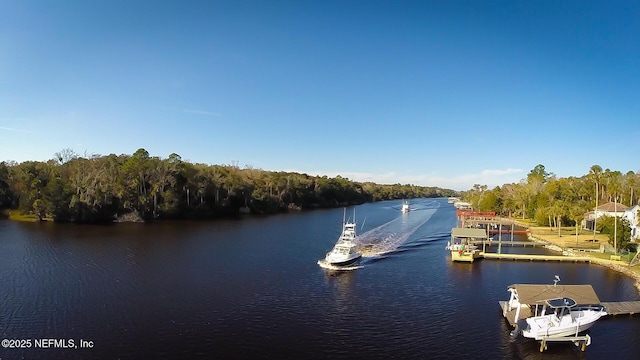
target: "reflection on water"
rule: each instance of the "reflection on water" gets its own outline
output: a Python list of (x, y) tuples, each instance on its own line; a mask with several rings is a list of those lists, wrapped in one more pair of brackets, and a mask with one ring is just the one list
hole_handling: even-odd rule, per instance
[(355, 289), (357, 272), (353, 271), (335, 271), (329, 270), (325, 272), (326, 276), (325, 276), (327, 285), (332, 289), (335, 299), (336, 308), (341, 315), (348, 311), (353, 301), (354, 291)]

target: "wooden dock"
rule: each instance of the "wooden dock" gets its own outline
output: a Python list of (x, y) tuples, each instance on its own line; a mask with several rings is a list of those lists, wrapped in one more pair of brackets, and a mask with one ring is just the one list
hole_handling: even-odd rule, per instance
[(532, 261), (547, 261), (570, 262), (582, 262), (591, 263), (592, 258), (586, 257), (569, 256), (555, 255), (544, 255), (522, 254), (502, 254), (486, 252), (481, 252), (479, 257), (486, 259), (511, 260), (513, 261), (517, 260)]
[(514, 241), (504, 240), (502, 241), (492, 240), (490, 241), (472, 241), (472, 243), (476, 245), (497, 246), (509, 246), (538, 247), (543, 247), (548, 244), (538, 242), (528, 241)]
[(632, 315), (640, 312), (640, 301), (623, 301), (621, 302), (603, 302), (601, 303), (605, 308), (608, 315), (625, 315), (623, 314)]
[[(502, 310), (503, 315), (512, 328), (516, 326), (516, 319), (515, 321), (516, 309), (514, 308), (508, 311), (508, 301), (499, 301), (499, 304)], [(520, 319), (525, 319), (529, 317), (533, 316), (529, 307), (522, 307), (520, 314)]]
[(489, 234), (496, 234), (500, 233), (505, 234), (514, 234), (525, 235), (530, 234), (530, 231), (528, 230), (512, 230), (506, 229), (501, 230), (497, 229), (490, 229), (488, 230)]

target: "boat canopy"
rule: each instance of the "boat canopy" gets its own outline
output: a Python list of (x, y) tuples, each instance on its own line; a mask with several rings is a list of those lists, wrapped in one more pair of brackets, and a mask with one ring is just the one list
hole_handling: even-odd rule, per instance
[(488, 237), (486, 229), (478, 228), (453, 228), (451, 234), (452, 237), (457, 238), (472, 238), (487, 239)]
[(521, 304), (527, 304), (531, 305), (538, 304), (544, 304), (551, 299), (558, 299), (569, 298), (577, 304), (586, 305), (591, 305), (600, 304), (600, 301), (591, 285), (561, 285), (521, 284), (515, 284), (508, 287), (513, 290), (518, 299)]

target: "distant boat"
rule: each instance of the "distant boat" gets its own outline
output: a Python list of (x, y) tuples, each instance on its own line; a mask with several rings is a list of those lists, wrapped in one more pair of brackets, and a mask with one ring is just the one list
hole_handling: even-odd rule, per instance
[(404, 213), (406, 213), (410, 211), (410, 209), (408, 201), (405, 200), (402, 206), (401, 211)]
[(324, 261), (326, 263), (333, 266), (346, 266), (354, 263), (363, 256), (358, 251), (358, 247), (355, 241), (356, 233), (355, 210), (354, 213), (354, 218), (353, 222), (348, 222), (346, 219), (346, 209), (343, 218), (343, 227), (342, 232), (338, 240), (332, 250), (326, 254)]
[(460, 199), (456, 197), (449, 197), (448, 199), (448, 203), (453, 204), (458, 201), (460, 201)]

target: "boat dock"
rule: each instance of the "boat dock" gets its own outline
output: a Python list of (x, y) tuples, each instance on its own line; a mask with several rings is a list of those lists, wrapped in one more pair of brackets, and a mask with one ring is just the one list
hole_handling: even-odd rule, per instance
[(545, 255), (523, 254), (508, 254), (500, 253), (502, 254), (487, 252), (481, 252), (480, 257), (484, 259), (510, 260), (515, 261), (515, 260), (534, 261), (547, 261), (570, 262), (580, 262), (591, 263), (592, 258), (586, 257), (569, 256), (557, 255)]
[(543, 247), (548, 244), (538, 242), (528, 241), (500, 241), (492, 240), (490, 241), (472, 241), (472, 243), (476, 245), (497, 246), (518, 246), (529, 247), (527, 246), (536, 247)]
[(531, 232), (527, 229), (519, 228), (513, 219), (508, 219), (497, 216), (495, 212), (489, 211), (477, 211), (461, 209), (457, 211), (457, 226), (461, 228), (482, 228), (487, 230), (488, 234), (495, 235), (496, 233), (501, 241), (503, 234), (510, 236), (510, 240), (514, 241), (514, 235), (527, 235)]
[[(514, 241), (490, 240), (487, 233), (486, 229), (480, 228), (453, 228), (451, 232), (451, 240), (447, 246), (450, 251), (452, 261), (457, 261), (472, 262), (476, 259), (484, 259), (537, 261), (577, 262), (590, 263), (594, 259), (590, 257), (578, 256), (550, 255), (534, 254), (522, 254), (502, 253), (500, 249), (503, 246), (543, 247), (549, 245), (544, 243), (529, 241)], [(498, 246), (498, 252), (487, 252), (487, 248)]]
[(496, 234), (500, 233), (505, 234), (515, 234), (526, 235), (530, 233), (530, 231), (528, 230), (517, 230), (501, 229), (503, 230), (495, 229), (489, 229), (489, 233), (492, 234)]
[(632, 315), (640, 312), (640, 301), (626, 301), (622, 302), (602, 302), (601, 305), (603, 305), (608, 315)]
[(599, 304), (603, 306), (608, 315), (632, 315), (640, 313), (640, 301), (601, 302), (591, 285), (557, 285), (515, 284), (508, 287), (514, 290), (517, 295), (520, 306), (515, 306), (509, 307), (509, 301), (499, 301), (499, 305), (505, 318), (512, 327), (516, 327), (517, 322), (516, 318), (523, 319), (533, 316), (531, 307), (542, 302), (545, 299), (564, 297), (572, 297), (578, 304), (585, 305)]
[[(515, 328), (517, 323), (515, 316), (516, 316), (516, 309), (508, 309), (508, 301), (498, 301), (499, 305), (502, 311), (504, 317), (508, 322), (511, 327)], [(533, 316), (529, 307), (522, 307), (520, 311), (519, 318), (524, 319)]]
[(485, 229), (473, 228), (453, 228), (451, 234), (451, 241), (448, 243), (446, 248), (450, 251), (451, 260), (455, 262), (473, 262), (476, 258), (480, 258), (480, 251), (476, 245), (473, 244), (476, 242), (488, 242), (488, 238), (489, 238)]
[(568, 297), (572, 298), (579, 304), (600, 304), (600, 300), (591, 285), (563, 285), (523, 284), (513, 284), (508, 287), (511, 297), (510, 301), (498, 301), (504, 316), (512, 327), (515, 327), (519, 319), (524, 319), (534, 315), (531, 308), (543, 303), (545, 300), (557, 298)]

